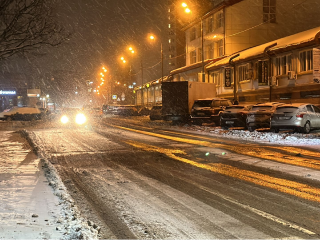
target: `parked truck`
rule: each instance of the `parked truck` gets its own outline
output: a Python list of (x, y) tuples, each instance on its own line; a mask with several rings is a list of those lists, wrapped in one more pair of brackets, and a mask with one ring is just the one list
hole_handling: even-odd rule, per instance
[(164, 119), (169, 121), (178, 122), (188, 121), (190, 116), (191, 110), (194, 100), (203, 98), (216, 97), (216, 89), (215, 84), (209, 83), (195, 82), (182, 81), (178, 82), (162, 82), (162, 112)]

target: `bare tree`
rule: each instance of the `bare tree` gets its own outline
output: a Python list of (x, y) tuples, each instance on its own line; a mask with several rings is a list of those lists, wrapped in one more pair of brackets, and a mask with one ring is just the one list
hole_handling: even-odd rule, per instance
[(0, 60), (5, 59), (15, 54), (36, 49), (44, 45), (57, 46), (69, 37), (69, 33), (64, 28), (57, 20), (55, 15), (53, 6), (57, 2), (54, 0), (0, 0)]

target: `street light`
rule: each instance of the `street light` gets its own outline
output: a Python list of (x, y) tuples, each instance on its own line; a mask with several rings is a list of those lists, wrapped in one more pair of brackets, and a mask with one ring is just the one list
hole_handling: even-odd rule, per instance
[[(204, 58), (204, 42), (203, 25), (203, 17), (200, 17), (200, 21), (201, 37), (201, 53), (202, 69), (202, 73), (201, 71), (202, 78), (202, 82), (205, 82), (205, 71), (204, 67), (205, 69)], [(182, 7), (184, 8), (186, 13), (189, 14), (191, 13), (191, 10), (189, 9), (187, 4), (186, 3), (182, 3)]]
[[(163, 74), (164, 76), (163, 71), (164, 73), (163, 68), (163, 46), (161, 41), (160, 40), (161, 55), (161, 82), (163, 82)], [(149, 39), (153, 41), (157, 38), (153, 35), (150, 35), (149, 38)]]

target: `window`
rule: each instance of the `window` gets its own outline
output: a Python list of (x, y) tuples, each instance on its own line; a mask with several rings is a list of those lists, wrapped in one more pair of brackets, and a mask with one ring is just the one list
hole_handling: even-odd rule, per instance
[(202, 48), (198, 48), (198, 55), (197, 53), (198, 58), (198, 62), (202, 61)]
[(214, 28), (214, 20), (213, 16), (212, 16), (208, 18), (207, 21), (207, 25), (206, 32), (208, 33), (213, 32)]
[(263, 22), (277, 23), (276, 22), (276, 0), (263, 0)]
[(196, 51), (195, 50), (191, 52), (190, 53), (190, 64), (196, 63)]
[(291, 60), (291, 55), (289, 55), (285, 56), (279, 57), (275, 59), (275, 67), (274, 69), (275, 71), (274, 75), (278, 76), (280, 75), (284, 75), (288, 73), (288, 71), (291, 71), (291, 65), (292, 67)]
[(191, 41), (196, 39), (196, 29), (194, 26), (192, 29), (191, 27), (190, 34), (190, 41)]
[(223, 39), (222, 39), (216, 42), (216, 50), (217, 56), (215, 57), (223, 56), (224, 54)]
[(299, 53), (300, 72), (306, 71), (313, 70), (313, 51), (311, 50), (307, 50), (309, 51), (304, 51)]
[(171, 24), (168, 24), (168, 28), (171, 28)]
[(223, 12), (221, 11), (217, 13), (216, 14), (216, 19), (215, 23), (216, 23), (215, 29), (218, 28), (223, 27)]
[(238, 76), (239, 82), (243, 81), (248, 80), (248, 66), (246, 65), (241, 65), (243, 66), (239, 66), (238, 69)]
[(205, 51), (205, 59), (213, 59), (213, 51), (214, 53), (213, 48), (213, 44), (210, 44), (206, 46)]

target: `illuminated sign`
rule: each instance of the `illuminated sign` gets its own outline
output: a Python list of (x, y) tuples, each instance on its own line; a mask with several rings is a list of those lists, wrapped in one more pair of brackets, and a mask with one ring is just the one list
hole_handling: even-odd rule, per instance
[(0, 95), (16, 95), (16, 91), (12, 90), (0, 90)]
[(112, 99), (115, 100), (117, 99), (117, 95), (112, 95)]

